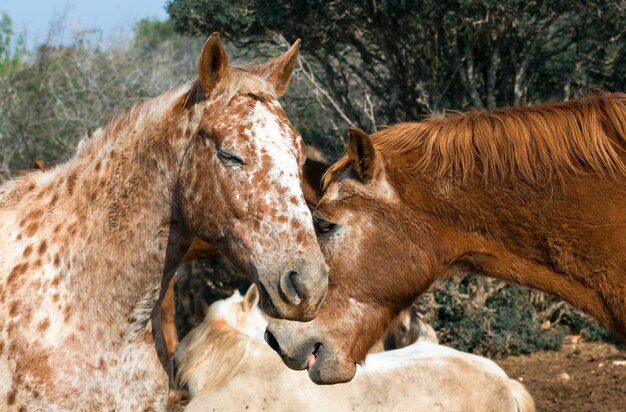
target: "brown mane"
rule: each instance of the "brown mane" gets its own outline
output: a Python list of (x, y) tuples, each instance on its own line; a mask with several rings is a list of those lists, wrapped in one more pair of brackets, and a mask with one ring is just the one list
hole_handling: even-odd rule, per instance
[[(411, 154), (414, 158), (408, 168), (411, 173), (427, 174), (437, 178), (450, 177), (461, 182), (476, 174), (482, 175), (485, 180), (495, 178), (519, 178), (531, 183), (543, 182), (556, 178), (560, 180), (567, 174), (590, 172), (595, 173), (626, 174), (626, 167), (620, 158), (619, 152), (624, 150), (626, 131), (626, 93), (602, 94), (561, 103), (552, 103), (534, 106), (497, 109), (490, 112), (484, 111), (457, 112), (443, 116), (433, 117), (418, 123), (401, 123), (372, 135), (372, 142), (380, 154), (390, 160), (400, 155)], [(323, 179), (324, 189), (345, 170), (351, 163), (345, 154), (328, 170)]]
[(266, 331), (267, 341), (289, 367), (307, 365), (310, 378), (318, 384), (332, 384), (350, 381), (356, 374), (355, 364), (365, 359), (367, 350), (377, 342), (394, 319), (439, 279), (471, 275), (491, 277), (552, 294), (591, 316), (626, 341), (626, 220), (626, 120), (626, 94), (602, 94), (564, 103), (451, 115), (413, 124), (400, 124), (371, 136), (357, 128), (350, 129), (346, 155), (325, 176), (325, 186), (337, 177), (313, 211), (320, 244), (332, 281), (316, 319), (306, 324), (271, 319)]

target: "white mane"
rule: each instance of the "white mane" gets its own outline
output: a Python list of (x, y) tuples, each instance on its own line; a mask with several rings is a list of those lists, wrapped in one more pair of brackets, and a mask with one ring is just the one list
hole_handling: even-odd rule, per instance
[[(218, 301), (211, 305), (202, 323), (191, 331), (180, 344), (175, 357), (179, 364), (180, 372), (177, 378), (179, 384), (195, 388), (204, 392), (210, 392), (223, 386), (242, 370), (246, 363), (252, 345), (256, 339), (238, 330), (238, 318), (243, 297), (237, 292), (226, 300)], [(264, 319), (260, 310), (254, 306), (251, 311), (256, 311), (258, 316)], [(257, 325), (264, 329), (267, 324), (267, 320), (262, 320), (265, 324)]]

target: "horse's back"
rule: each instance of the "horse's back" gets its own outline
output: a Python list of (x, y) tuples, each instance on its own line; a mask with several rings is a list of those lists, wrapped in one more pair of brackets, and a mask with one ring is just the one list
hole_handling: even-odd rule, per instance
[(438, 411), (515, 412), (519, 411), (530, 412), (534, 411), (531, 397), (520, 383), (512, 380), (492, 361), (431, 343), (418, 343), (403, 349), (370, 355), (350, 383), (335, 385), (317, 385), (311, 382), (306, 371), (293, 371), (285, 367), (270, 349), (259, 346), (253, 358), (246, 361), (248, 367), (219, 388), (208, 393), (200, 391), (187, 407), (188, 411), (268, 410), (279, 411), (357, 410), (372, 411)]
[[(424, 342), (415, 344), (399, 350), (369, 356), (368, 360), (374, 358), (375, 362), (369, 362), (372, 367), (368, 367), (367, 359), (364, 367), (359, 370), (353, 382), (360, 382), (367, 390), (363, 392), (369, 400), (364, 405), (373, 404), (382, 398), (387, 398), (384, 410), (400, 411), (405, 410), (410, 406), (412, 410), (425, 411), (517, 411), (517, 398), (522, 392), (532, 401), (530, 396), (519, 382), (513, 381), (493, 362), (487, 359), (457, 351), (443, 346)], [(530, 411), (534, 409), (520, 409)]]

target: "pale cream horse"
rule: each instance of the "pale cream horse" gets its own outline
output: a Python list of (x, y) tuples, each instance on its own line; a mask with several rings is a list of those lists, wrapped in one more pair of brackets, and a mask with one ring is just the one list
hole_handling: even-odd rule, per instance
[(262, 339), (268, 321), (256, 306), (258, 295), (253, 286), (244, 298), (237, 293), (228, 299), (216, 302), (209, 309), (204, 321), (182, 341), (175, 356), (175, 361), (179, 367), (178, 380), (186, 385), (192, 397), (186, 411), (351, 411), (455, 411), (464, 412), (475, 411), (514, 412), (535, 410), (533, 400), (521, 383), (507, 377), (504, 371), (490, 360), (419, 339), (418, 342), (401, 349), (368, 355), (363, 365), (358, 367), (355, 378), (348, 384), (318, 386), (311, 382), (306, 372), (289, 370)]

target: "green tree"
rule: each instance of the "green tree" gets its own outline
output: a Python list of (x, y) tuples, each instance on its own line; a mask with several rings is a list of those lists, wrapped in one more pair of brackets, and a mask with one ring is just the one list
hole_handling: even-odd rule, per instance
[[(185, 38), (175, 31), (174, 24), (171, 20), (167, 20), (163, 21), (156, 18), (145, 18), (138, 21), (134, 27), (134, 37), (133, 42), (134, 46), (140, 48), (149, 53), (154, 50), (162, 47), (167, 44), (170, 49), (181, 51), (186, 47), (190, 46), (189, 38)], [(195, 41), (190, 44), (202, 46), (200, 41)]]
[(241, 45), (262, 44), (284, 38), (291, 41), (300, 36), (303, 40), (303, 51), (313, 82), (325, 90), (327, 99), (344, 120), (375, 129), (376, 124), (419, 118), (424, 114), (438, 112), (447, 108), (484, 107), (566, 98), (586, 91), (589, 86), (618, 90), (624, 90), (623, 64), (626, 54), (626, 2), (622, 0), (593, 0), (585, 2), (558, 0), (395, 0), (327, 1), (305, 0), (170, 0), (166, 7), (178, 31), (194, 35), (218, 31)]
[(9, 14), (3, 11), (1, 14), (0, 23), (0, 74), (15, 67), (19, 62), (25, 51), (24, 47), (23, 36), (15, 36), (12, 27), (12, 20), (9, 15)]
[(0, 173), (9, 174), (13, 170), (31, 167), (36, 158), (55, 164), (66, 159), (74, 153), (78, 140), (85, 136), (88, 130), (104, 126), (111, 117), (130, 108), (136, 102), (159, 94), (172, 87), (183, 84), (197, 73), (197, 59), (202, 46), (201, 40), (185, 38), (173, 32), (170, 24), (153, 21), (143, 21), (138, 24), (135, 38), (117, 42), (109, 47), (100, 47), (94, 30), (77, 31), (69, 44), (57, 45), (49, 43), (41, 45), (11, 70), (0, 71)]

